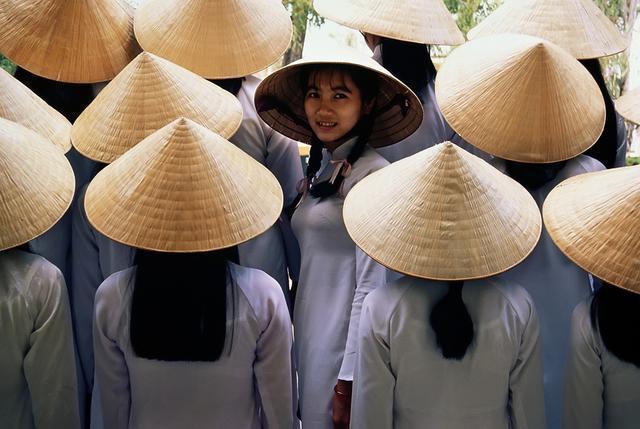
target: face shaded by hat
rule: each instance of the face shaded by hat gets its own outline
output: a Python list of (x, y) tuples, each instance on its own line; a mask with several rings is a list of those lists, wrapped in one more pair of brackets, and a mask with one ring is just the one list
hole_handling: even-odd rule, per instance
[(353, 188), (345, 200), (343, 214), (346, 227), (354, 242), (372, 258), (395, 271), (417, 277), (438, 280), (463, 280), (488, 277), (502, 272), (518, 264), (533, 250), (540, 236), (541, 222), (539, 210), (534, 200), (523, 187), (482, 160), (448, 141), (394, 163), (366, 177)]
[(593, 78), (581, 64), (558, 46), (544, 40), (530, 36), (511, 34), (502, 34), (471, 41), (453, 51), (442, 66), (436, 79), (436, 97), (444, 117), (454, 130), (469, 143), (489, 153), (505, 159), (528, 163), (550, 163), (572, 158), (583, 152), (595, 143), (603, 130), (605, 119), (605, 106), (601, 92)]
[(51, 142), (33, 131), (13, 122), (0, 118), (0, 187), (1, 191), (0, 218), (0, 250), (16, 247), (37, 237), (52, 227), (63, 215), (70, 206), (74, 192), (75, 180), (71, 166), (60, 149)]
[(442, 0), (314, 0), (313, 6), (320, 15), (346, 26), (360, 31), (394, 39), (423, 44), (456, 45), (464, 43), (464, 38)]
[(567, 179), (552, 190), (545, 201), (543, 208), (544, 222), (550, 236), (563, 253), (580, 267), (611, 284), (633, 292), (640, 293), (640, 241), (637, 236), (640, 225), (640, 166), (631, 166), (584, 174)]
[(263, 166), (232, 144), (208, 129), (188, 119), (180, 118), (152, 134), (100, 172), (87, 187), (85, 208), (89, 222), (99, 231), (114, 240), (134, 247), (157, 251), (176, 252), (199, 252), (229, 247), (251, 239), (268, 229), (280, 215), (283, 202), (282, 190), (274, 176)]
[(218, 79), (242, 77), (264, 69), (278, 60), (288, 48), (292, 34), (292, 24), (287, 11), (279, 0), (146, 0), (135, 12), (135, 34), (142, 47), (146, 50), (167, 59), (209, 79)]
[(110, 80), (140, 51), (133, 33), (133, 8), (123, 0), (3, 0), (0, 5), (0, 51), (23, 68), (37, 75), (58, 81), (74, 83), (92, 83)]
[(242, 122), (242, 108), (236, 97), (212, 83), (190, 71), (148, 52), (143, 52), (121, 71), (100, 93), (74, 123), (71, 134), (74, 145), (79, 152), (92, 159), (106, 163), (112, 162), (146, 137), (179, 117), (186, 117), (216, 132), (226, 139), (233, 135)]
[(514, 33), (531, 35), (550, 41), (560, 46), (577, 59), (585, 59), (602, 57), (619, 53), (626, 49), (627, 43), (613, 22), (594, 4), (593, 0), (507, 0), (500, 7), (474, 28), (469, 31), (468, 36), (469, 40), (501, 33)]
[(412, 134), (420, 125), (423, 113), (420, 101), (412, 91), (380, 65), (373, 60), (352, 50), (344, 50), (307, 57), (297, 61), (273, 73), (262, 81), (256, 92), (255, 99), (256, 109), (263, 120), (275, 130), (295, 140), (307, 143), (311, 142), (313, 135), (304, 110), (304, 100), (306, 89), (302, 77), (309, 75), (309, 69), (314, 67), (329, 68), (333, 65), (354, 67), (373, 74), (378, 82), (378, 90), (373, 99), (370, 116), (373, 123), (369, 144), (374, 147), (380, 147), (392, 144), (401, 140)]

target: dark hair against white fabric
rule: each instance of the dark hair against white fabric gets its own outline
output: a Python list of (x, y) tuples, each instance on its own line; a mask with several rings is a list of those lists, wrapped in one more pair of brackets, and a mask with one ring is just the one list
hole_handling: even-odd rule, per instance
[(130, 336), (133, 349), (137, 356), (144, 358), (167, 361), (215, 361), (219, 359), (224, 349), (227, 336), (227, 283), (230, 279), (228, 261), (236, 262), (238, 258), (237, 247), (216, 251), (192, 253), (166, 253), (137, 249), (135, 258), (136, 272), (132, 298), (130, 329)]
[(620, 360), (630, 363), (640, 368), (640, 325), (640, 295), (611, 285), (603, 281), (603, 286), (594, 293), (590, 309), (591, 322), (594, 330), (599, 333), (607, 349)]
[(237, 97), (238, 94), (242, 86), (242, 84), (245, 79), (243, 76), (239, 78), (221, 79), (209, 79), (207, 80), (217, 85), (233, 95)]
[(436, 342), (441, 351), (443, 356), (447, 359), (461, 360), (465, 355), (468, 348), (472, 342), (474, 337), (474, 325), (462, 298), (462, 289), (464, 285), (464, 281), (450, 281), (447, 293), (434, 306), (431, 310), (429, 319), (431, 327), (435, 333), (436, 337)]
[(436, 78), (436, 69), (430, 57), (430, 46), (422, 44), (381, 37), (382, 65), (412, 90), (419, 98), (422, 103), (426, 102), (424, 93), (426, 86)]
[(597, 59), (587, 59), (585, 60), (580, 60), (581, 64), (588, 70), (598, 84), (605, 102), (606, 117), (605, 124), (603, 131), (599, 138), (594, 145), (584, 153), (598, 160), (604, 164), (606, 168), (612, 168), (615, 166), (618, 144), (618, 131), (615, 107), (604, 80), (599, 60)]

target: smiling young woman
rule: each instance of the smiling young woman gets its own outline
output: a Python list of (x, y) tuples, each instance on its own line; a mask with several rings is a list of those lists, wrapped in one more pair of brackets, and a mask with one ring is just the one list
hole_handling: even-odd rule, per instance
[(300, 187), (300, 201), (292, 219), (292, 226), (301, 249), (301, 272), (294, 308), (294, 320), (301, 417), (305, 428), (326, 429), (348, 427), (357, 332), (362, 302), (369, 292), (386, 282), (386, 270), (363, 253), (347, 235), (342, 216), (342, 207), (345, 196), (356, 183), (372, 172), (384, 167), (389, 163), (372, 148), (396, 143), (411, 134), (422, 121), (422, 109), (418, 99), (412, 91), (374, 61), (353, 52), (345, 52), (325, 57), (303, 59), (278, 71), (266, 78), (256, 92), (256, 107), (262, 118), (273, 128), (289, 137), (311, 144), (310, 158), (306, 176)]

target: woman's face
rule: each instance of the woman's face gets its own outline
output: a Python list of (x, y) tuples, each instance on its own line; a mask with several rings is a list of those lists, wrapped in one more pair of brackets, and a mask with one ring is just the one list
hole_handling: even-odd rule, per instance
[(363, 113), (363, 103), (360, 90), (347, 72), (324, 69), (317, 72), (311, 73), (308, 80), (304, 104), (305, 113), (312, 130), (320, 141), (331, 151), (344, 142), (343, 137), (353, 129), (360, 119)]

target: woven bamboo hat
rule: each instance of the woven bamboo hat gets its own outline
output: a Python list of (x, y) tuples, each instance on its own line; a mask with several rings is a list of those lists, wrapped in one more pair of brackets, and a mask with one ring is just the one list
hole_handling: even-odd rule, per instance
[(242, 77), (264, 69), (278, 60), (288, 48), (292, 34), (292, 25), (289, 15), (280, 0), (147, 0), (137, 10), (135, 16), (135, 34), (142, 47), (146, 50), (168, 59), (206, 78), (216, 79)]
[(521, 262), (535, 247), (541, 232), (540, 212), (534, 200), (523, 187), (482, 160), (449, 142), (445, 142), (394, 163), (368, 176), (355, 186), (345, 199), (343, 215), (348, 232), (356, 244), (375, 260), (396, 271), (413, 276), (437, 280), (463, 280), (488, 277), (505, 271)]
[(640, 294), (640, 242), (637, 235), (640, 225), (640, 166), (631, 166), (584, 174), (567, 179), (554, 188), (545, 200), (543, 207), (543, 215), (546, 228), (553, 240), (563, 253), (580, 267), (609, 283)]
[(464, 37), (444, 4), (442, 0), (314, 0), (313, 5), (316, 11), (321, 15), (345, 26), (365, 32), (394, 39), (424, 44), (457, 45), (464, 43)]
[(640, 87), (633, 90), (628, 92), (627, 92), (617, 99), (615, 103), (616, 108), (617, 112), (627, 120), (631, 122), (636, 124), (640, 124)]
[(469, 42), (452, 52), (440, 69), (436, 81), (436, 98), (444, 116), (453, 129), (468, 142), (489, 153), (510, 160), (532, 163), (548, 163), (569, 159), (585, 151), (597, 141), (603, 129), (605, 121), (605, 105), (599, 87), (587, 70), (575, 59), (556, 45), (533, 36), (510, 34), (502, 34), (482, 38)]
[(505, 3), (479, 24), (468, 32), (468, 39), (473, 39), (499, 33), (515, 33), (526, 34), (542, 38), (557, 44), (569, 52), (577, 59), (585, 59), (602, 57), (619, 53), (626, 49), (627, 43), (613, 22), (594, 4), (593, 0), (506, 0)]
[(78, 83), (91, 83), (105, 81), (114, 77), (139, 51), (133, 32), (133, 8), (123, 0), (3, 0), (0, 4), (0, 51), (19, 65), (35, 74), (58, 81)]
[(135, 247), (158, 251), (181, 252), (205, 251), (229, 247), (251, 239), (268, 229), (279, 217), (283, 203), (283, 195), (279, 183), (267, 169), (232, 144), (208, 129), (188, 119), (179, 118), (151, 135), (101, 171), (90, 184), (86, 193), (85, 208), (89, 221), (98, 231), (119, 242)]
[(399, 141), (412, 134), (421, 125), (423, 114), (422, 105), (417, 97), (410, 89), (374, 60), (354, 50), (345, 48), (326, 53), (319, 53), (294, 62), (278, 70), (265, 78), (257, 88), (255, 96), (256, 109), (263, 120), (275, 130), (295, 140), (310, 144), (313, 133), (308, 123), (304, 109), (305, 92), (301, 84), (301, 74), (308, 66), (337, 64), (355, 66), (369, 71), (377, 76), (380, 85), (371, 114), (376, 118), (369, 141), (371, 147), (380, 147), (389, 145)]
[(0, 251), (20, 245), (34, 239), (48, 230), (62, 217), (72, 202), (75, 185), (73, 170), (63, 153), (49, 141), (35, 132), (17, 123), (0, 118)]
[(137, 57), (104, 88), (74, 123), (71, 136), (74, 144), (78, 151), (90, 158), (101, 162), (110, 163), (153, 132), (161, 128), (179, 117), (187, 117), (227, 138), (235, 133), (242, 121), (242, 108), (236, 97), (216, 85), (189, 71), (166, 60), (144, 51)]
[(0, 107), (0, 117), (16, 122), (38, 133), (52, 142), (65, 153), (71, 148), (71, 123), (63, 116), (19, 81), (4, 70), (0, 70)]

